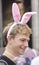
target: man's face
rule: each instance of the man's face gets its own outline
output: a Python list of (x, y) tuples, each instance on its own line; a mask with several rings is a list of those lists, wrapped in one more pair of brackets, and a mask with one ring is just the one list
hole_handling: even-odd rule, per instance
[(17, 34), (14, 39), (12, 37), (11, 42), (13, 49), (13, 51), (19, 55), (24, 53), (25, 50), (28, 46), (29, 36), (24, 35), (20, 34)]

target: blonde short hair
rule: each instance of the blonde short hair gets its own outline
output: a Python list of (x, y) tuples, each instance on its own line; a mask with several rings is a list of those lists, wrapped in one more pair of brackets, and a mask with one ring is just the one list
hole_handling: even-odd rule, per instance
[[(32, 34), (32, 31), (30, 27), (26, 24), (22, 25), (23, 24), (17, 24), (16, 27), (15, 25), (13, 29), (12, 27), (12, 32), (11, 30), (10, 35), (13, 35), (13, 39), (15, 35), (19, 33), (19, 34), (28, 35)], [(13, 23), (9, 23), (4, 29), (3, 32), (3, 36), (6, 37), (7, 40), (7, 33), (9, 29), (12, 24)]]
[[(13, 29), (12, 27), (12, 30), (10, 34), (10, 35), (15, 34), (19, 34), (17, 33), (26, 35), (30, 34), (28, 35), (32, 34), (32, 30), (31, 29), (27, 24), (23, 25), (21, 24), (17, 24), (16, 27), (15, 25)], [(13, 23), (9, 23), (4, 29), (3, 31), (3, 35), (7, 35), (5, 34), (7, 33), (9, 29), (12, 24)]]

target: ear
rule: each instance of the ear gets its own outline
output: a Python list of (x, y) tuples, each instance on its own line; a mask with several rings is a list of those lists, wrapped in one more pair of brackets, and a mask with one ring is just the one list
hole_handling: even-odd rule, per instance
[(13, 3), (12, 6), (12, 15), (14, 19), (15, 22), (18, 22), (20, 19), (21, 18), (19, 9), (17, 4), (15, 3)]
[(11, 39), (11, 36), (10, 37), (9, 35), (7, 39), (9, 43)]
[(36, 14), (36, 12), (28, 12), (24, 14), (22, 18), (21, 23), (25, 23), (24, 24), (28, 22), (32, 15)]

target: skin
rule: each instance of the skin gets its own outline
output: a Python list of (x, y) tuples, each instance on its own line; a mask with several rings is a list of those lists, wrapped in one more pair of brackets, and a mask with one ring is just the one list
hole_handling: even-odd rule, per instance
[[(8, 43), (6, 47), (6, 49), (4, 53), (3, 55), (4, 55), (11, 59), (12, 60), (14, 55), (16, 58), (17, 56), (22, 55), (27, 47), (28, 47), (29, 35), (25, 36), (27, 35), (20, 34), (17, 34), (13, 40), (13, 37), (9, 36), (8, 39)], [(9, 55), (6, 51), (6, 50), (10, 53)], [(13, 55), (13, 56), (12, 57), (12, 55)]]
[(12, 52), (14, 52), (18, 55), (23, 54), (25, 50), (25, 48), (29, 47), (28, 46), (29, 36), (24, 35), (20, 34), (17, 34), (13, 40), (13, 36), (11, 39), (11, 40), (8, 41), (8, 44), (11, 43), (11, 46), (13, 50)]

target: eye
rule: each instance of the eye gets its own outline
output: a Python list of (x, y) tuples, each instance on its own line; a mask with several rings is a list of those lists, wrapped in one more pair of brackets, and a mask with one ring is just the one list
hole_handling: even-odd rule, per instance
[(21, 39), (22, 42), (26, 41), (26, 39)]
[(25, 39), (23, 38), (19, 40), (22, 42), (29, 42), (29, 39)]

